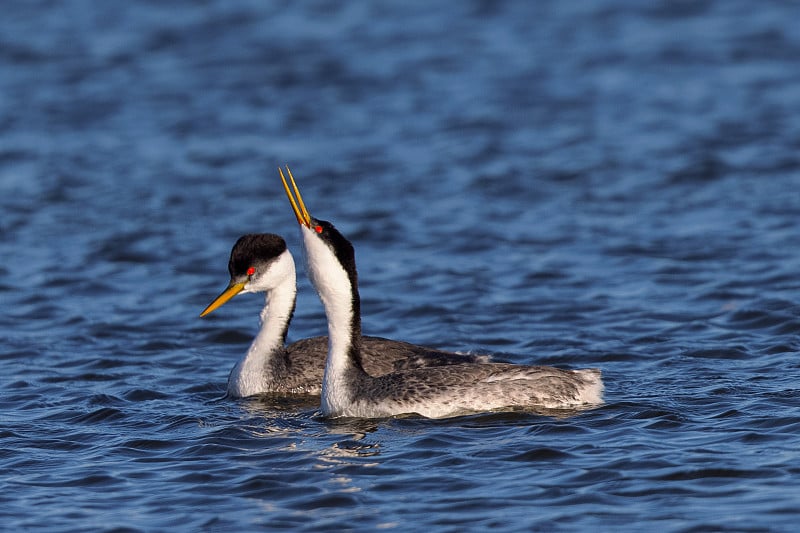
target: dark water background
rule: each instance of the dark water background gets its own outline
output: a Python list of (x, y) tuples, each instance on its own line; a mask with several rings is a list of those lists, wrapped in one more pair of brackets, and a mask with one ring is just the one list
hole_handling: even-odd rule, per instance
[[(241, 531), (263, 529), (589, 530), (730, 531), (794, 530), (800, 511), (800, 228), (800, 6), (795, 2), (698, 1), (628, 2), (263, 2), (259, 1), (111, 2), (4, 1), (0, 29), (0, 524), (7, 530), (83, 531), (93, 529)], [(250, 342), (262, 298), (240, 297), (204, 321), (196, 315), (227, 284), (227, 254), (240, 233), (260, 231), (282, 232), (297, 251), (296, 225), (278, 184), (275, 168), (289, 162), (314, 214), (334, 221), (355, 243), (360, 267), (365, 332), (453, 349), (497, 353), (516, 362), (603, 368), (607, 405), (576, 416), (482, 415), (446, 420), (325, 421), (311, 402), (222, 399), (228, 371)], [(291, 338), (324, 332), (323, 312), (300, 269), (300, 298)]]

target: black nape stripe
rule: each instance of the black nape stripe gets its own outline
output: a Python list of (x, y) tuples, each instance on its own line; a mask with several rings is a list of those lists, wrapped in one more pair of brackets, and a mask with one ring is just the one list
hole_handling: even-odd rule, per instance
[(350, 242), (328, 221), (313, 219), (312, 223), (323, 229), (317, 233), (332, 249), (338, 261), (346, 271), (351, 285), (352, 321), (351, 326), (350, 355), (357, 366), (363, 369), (361, 358), (361, 321), (360, 298), (358, 287), (358, 279), (354, 248)]

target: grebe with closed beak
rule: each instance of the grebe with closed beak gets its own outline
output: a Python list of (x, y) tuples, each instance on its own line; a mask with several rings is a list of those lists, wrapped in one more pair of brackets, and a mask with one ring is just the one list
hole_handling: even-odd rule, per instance
[[(297, 294), (295, 264), (283, 238), (274, 234), (250, 234), (240, 237), (232, 248), (229, 262), (230, 284), (199, 316), (204, 317), (241, 293), (265, 292), (265, 304), (260, 314), (261, 326), (246, 354), (236, 364), (228, 377), (227, 392), (229, 397), (244, 397), (267, 393), (320, 395), (322, 387), (323, 372), (328, 345), (328, 337), (320, 336), (300, 340), (287, 346), (285, 344), (288, 328), (294, 312)], [(371, 375), (380, 375), (405, 368), (489, 361), (489, 356), (459, 354), (379, 337), (365, 337), (361, 340), (363, 367)]]

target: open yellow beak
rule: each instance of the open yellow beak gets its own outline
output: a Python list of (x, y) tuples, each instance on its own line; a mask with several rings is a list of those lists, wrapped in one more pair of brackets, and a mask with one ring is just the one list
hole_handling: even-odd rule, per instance
[(234, 283), (232, 282), (225, 291), (218, 296), (215, 300), (204, 309), (199, 317), (203, 317), (207, 315), (223, 305), (244, 289), (245, 284), (244, 282)]
[(311, 227), (311, 217), (305, 206), (300, 193), (288, 165), (287, 164), (286, 169), (290, 179), (296, 200), (292, 193), (288, 185), (285, 177), (280, 167), (278, 168), (284, 188), (295, 215), (299, 223), (309, 228)]

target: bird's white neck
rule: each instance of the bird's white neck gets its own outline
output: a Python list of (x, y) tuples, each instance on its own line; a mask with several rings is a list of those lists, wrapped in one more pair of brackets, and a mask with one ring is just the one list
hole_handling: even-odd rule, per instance
[(271, 391), (269, 380), (280, 377), (280, 372), (286, 365), (285, 341), (288, 327), (294, 312), (297, 292), (294, 264), (290, 254), (287, 253), (277, 261), (284, 263), (277, 265), (285, 270), (285, 275), (282, 280), (266, 292), (264, 306), (260, 313), (260, 328), (246, 354), (235, 366), (231, 372), (228, 382), (228, 394), (237, 397), (243, 397)]
[(361, 329), (360, 324), (360, 305), (356, 283), (343, 267), (330, 247), (308, 229), (301, 227), (308, 274), (324, 306), (328, 324), (329, 348), (325, 367), (322, 388), (321, 409), (324, 415), (335, 415), (352, 401), (351, 386), (354, 379), (364, 373), (361, 365), (360, 354)]

